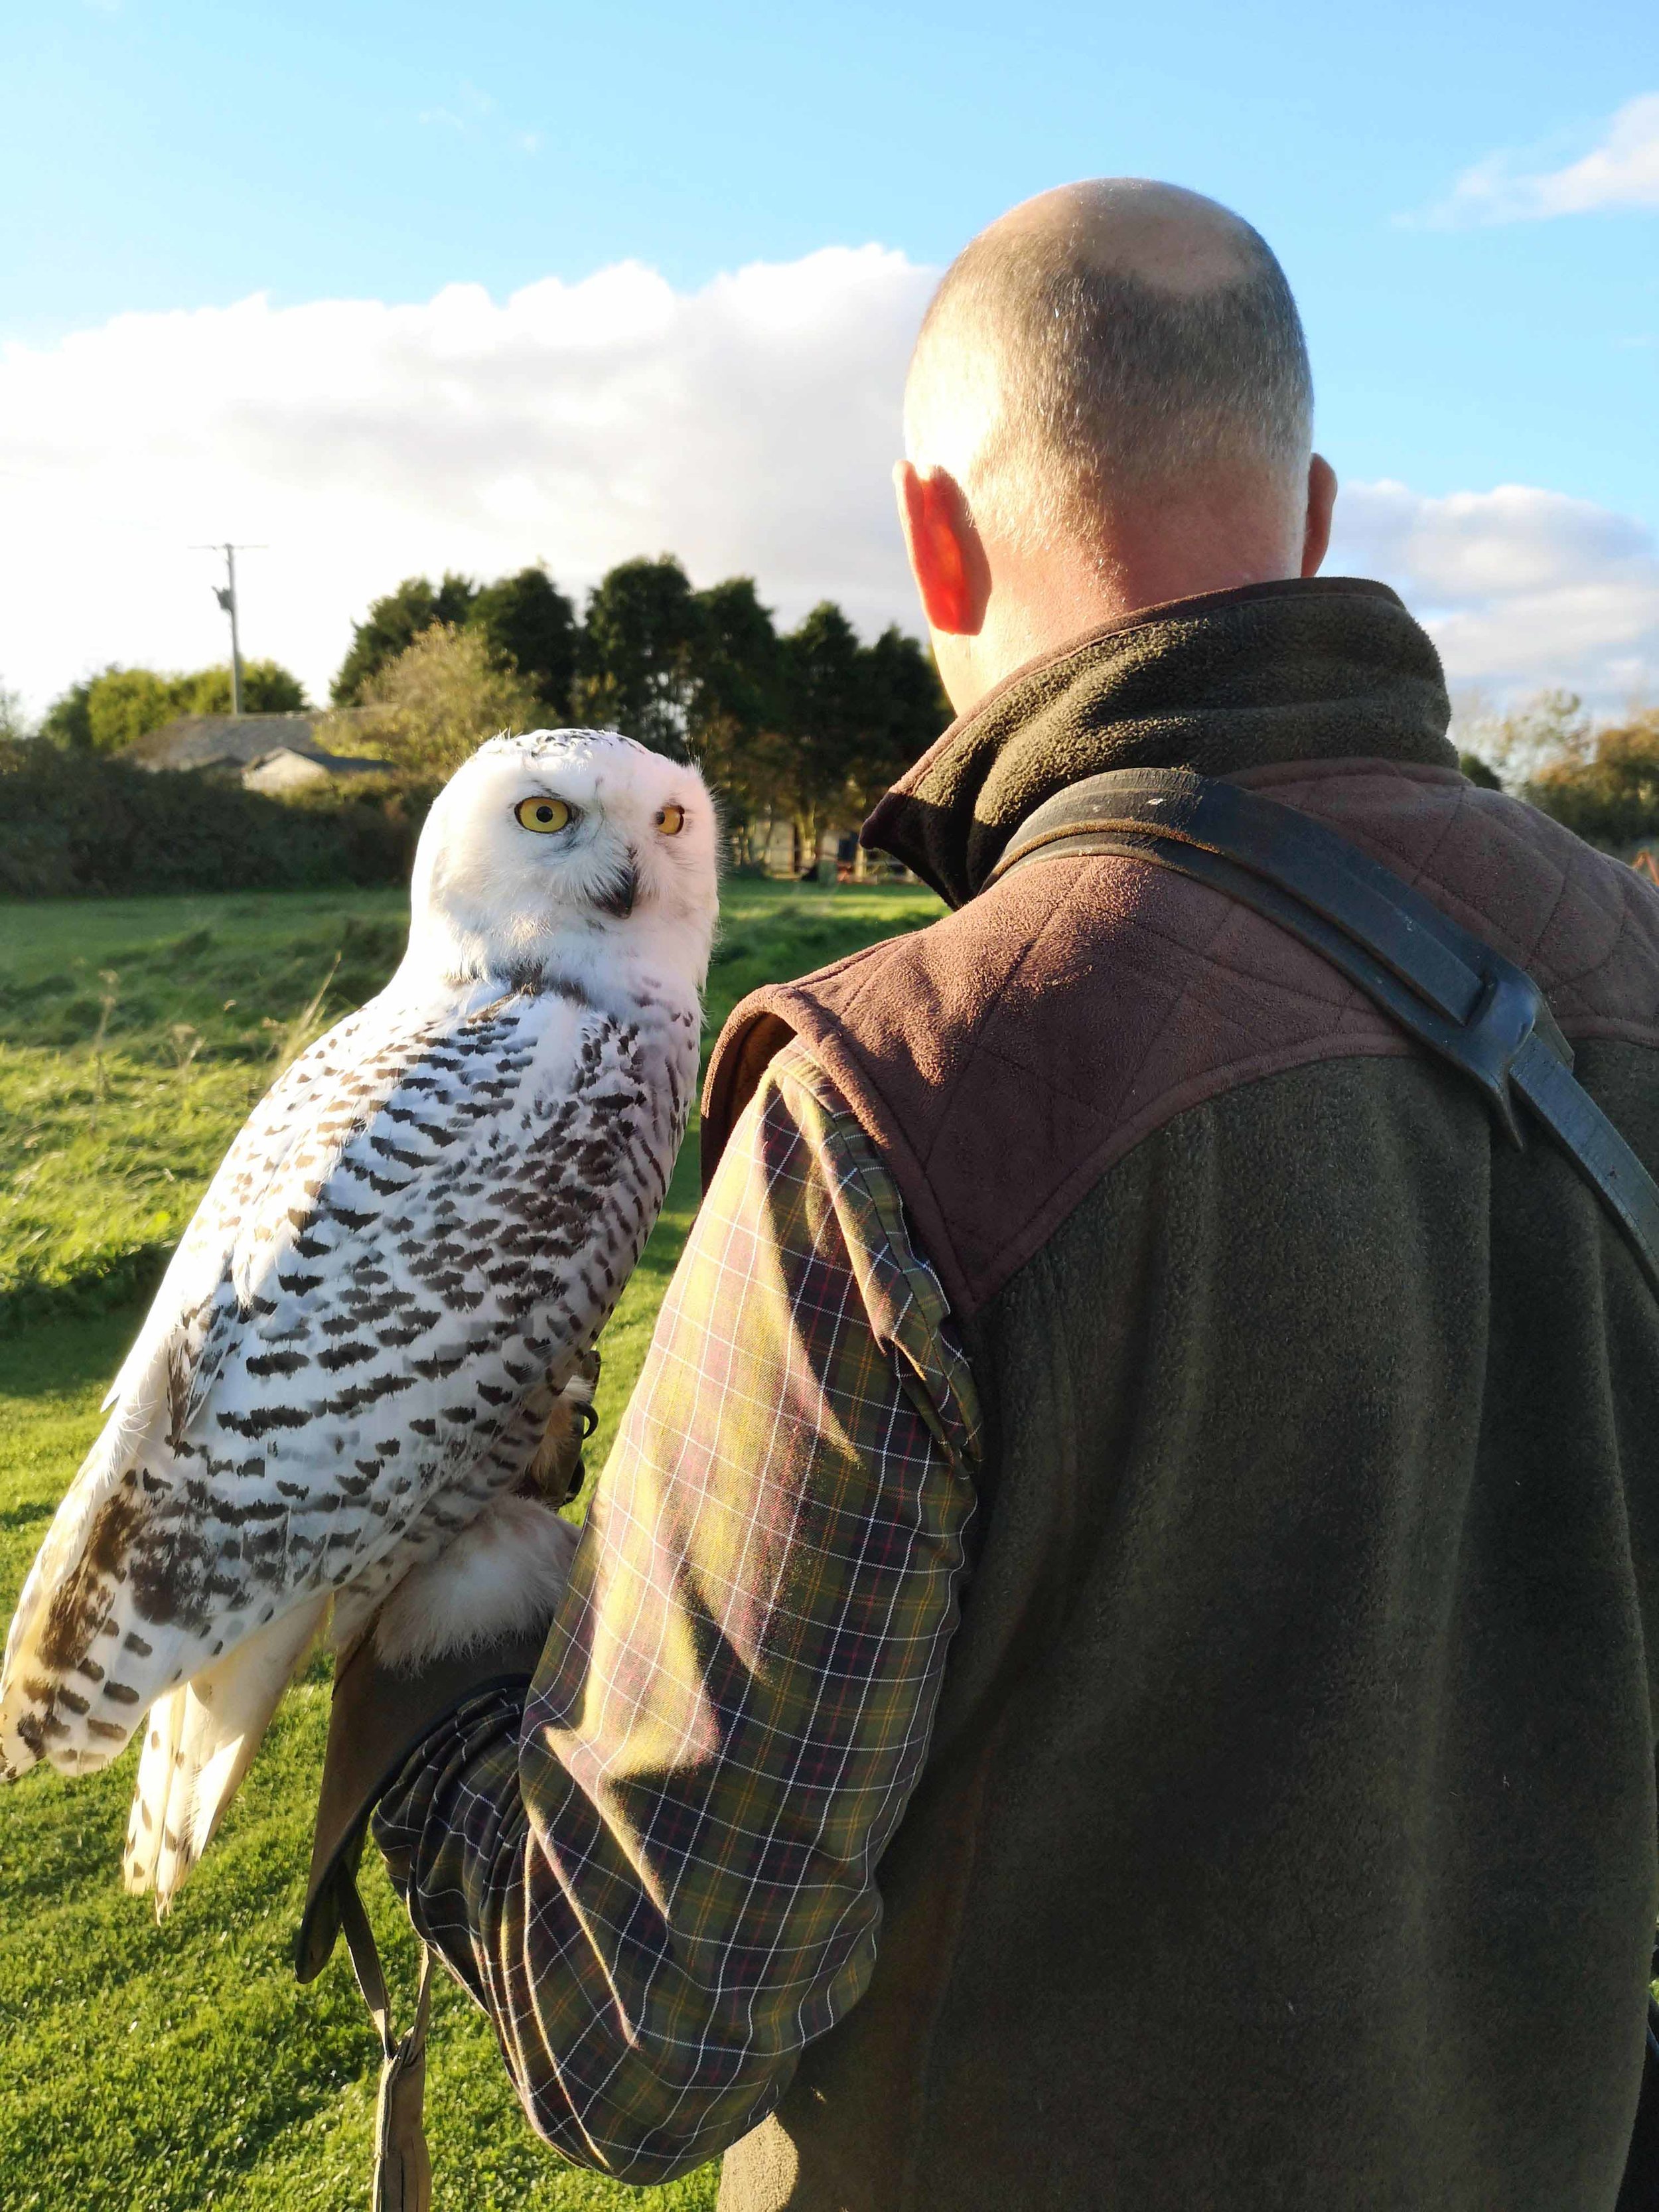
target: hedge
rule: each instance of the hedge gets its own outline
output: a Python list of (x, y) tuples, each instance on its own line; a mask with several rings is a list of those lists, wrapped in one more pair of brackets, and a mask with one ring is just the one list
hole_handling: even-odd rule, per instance
[(199, 771), (155, 771), (37, 741), (0, 743), (0, 896), (18, 898), (392, 884), (407, 881), (416, 836), (435, 787), (375, 780), (373, 788), (326, 789), (287, 800), (247, 792), (236, 783)]

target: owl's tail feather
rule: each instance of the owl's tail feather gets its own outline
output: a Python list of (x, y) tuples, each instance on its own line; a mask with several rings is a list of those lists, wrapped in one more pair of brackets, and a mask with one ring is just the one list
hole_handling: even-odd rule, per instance
[(282, 1695), (321, 1626), (329, 1604), (325, 1595), (301, 1606), (252, 1633), (230, 1653), (157, 1701), (148, 1716), (123, 1860), (124, 1886), (133, 1894), (154, 1889), (157, 1919), (162, 1918), (208, 1844), (250, 1764)]

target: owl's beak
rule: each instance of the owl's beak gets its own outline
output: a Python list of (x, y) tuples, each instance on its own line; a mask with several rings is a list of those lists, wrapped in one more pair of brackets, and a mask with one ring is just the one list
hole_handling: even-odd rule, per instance
[(640, 883), (636, 857), (630, 852), (628, 865), (614, 878), (604, 894), (596, 902), (602, 911), (617, 920), (626, 920), (631, 915), (639, 891)]

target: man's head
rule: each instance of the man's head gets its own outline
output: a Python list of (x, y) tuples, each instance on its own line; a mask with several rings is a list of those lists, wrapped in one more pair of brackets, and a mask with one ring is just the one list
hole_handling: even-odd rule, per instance
[(1310, 449), (1312, 387), (1299, 318), (1281, 269), (1260, 234), (1218, 204), (1176, 187), (1124, 179), (1065, 186), (1018, 206), (970, 243), (948, 270), (931, 303), (914, 353), (905, 397), (906, 459), (895, 471), (908, 543), (946, 689), (964, 710), (1019, 662), (1141, 605), (1240, 584), (1312, 573), (1325, 551), (1335, 480)]

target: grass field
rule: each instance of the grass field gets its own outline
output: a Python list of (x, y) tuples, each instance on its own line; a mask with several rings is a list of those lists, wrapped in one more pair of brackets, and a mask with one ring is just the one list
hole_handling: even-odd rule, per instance
[[(210, 1853), (165, 1928), (118, 1888), (118, 1862), (136, 1753), (73, 1788), (39, 1770), (0, 1802), (0, 2203), (9, 2212), (197, 2212), (197, 2208), (349, 2208), (366, 2201), (375, 2075), (371, 2033), (341, 1956), (305, 1991), (289, 1971), (326, 1717), (326, 1670), (319, 1665), (291, 1695)], [(0, 908), (0, 1618), (6, 1618), (50, 1513), (99, 1426), (98, 1406), (159, 1270), (228, 1139), (282, 1054), (378, 988), (401, 951), (404, 906), (392, 893), (347, 892), (32, 904)], [(487, 2025), (446, 1978), (438, 1989), (427, 2107), (438, 2204), (471, 2211), (713, 2205), (714, 2167), (666, 2188), (636, 2192), (565, 2166), (532, 2137), (512, 2095)], [(738, 998), (763, 981), (803, 972), (939, 912), (926, 892), (740, 883), (728, 888), (708, 1000), (710, 1035)], [(592, 1468), (600, 1465), (696, 1205), (693, 1133), (652, 1242), (609, 1328)], [(370, 1911), (407, 2005), (414, 1960), (407, 1924), (376, 1866), (364, 1884)]]

